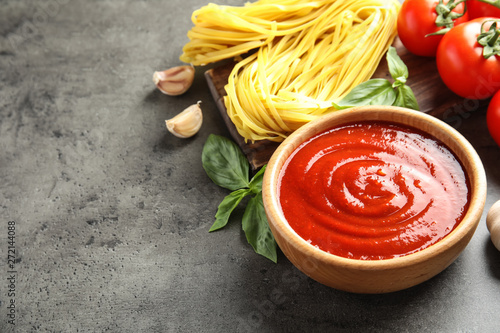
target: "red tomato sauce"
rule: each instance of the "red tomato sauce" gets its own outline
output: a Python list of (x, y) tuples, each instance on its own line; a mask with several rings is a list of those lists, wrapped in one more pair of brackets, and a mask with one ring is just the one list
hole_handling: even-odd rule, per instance
[(461, 164), (454, 155), (443, 143), (415, 129), (388, 122), (363, 122), (337, 127), (315, 136), (297, 148), (287, 160), (280, 174), (278, 192), (279, 200), (284, 216), (293, 230), (310, 244), (332, 254), (352, 259), (375, 260), (399, 257), (419, 251), (436, 243), (450, 233), (462, 220), (468, 208), (470, 197), (470, 184)]

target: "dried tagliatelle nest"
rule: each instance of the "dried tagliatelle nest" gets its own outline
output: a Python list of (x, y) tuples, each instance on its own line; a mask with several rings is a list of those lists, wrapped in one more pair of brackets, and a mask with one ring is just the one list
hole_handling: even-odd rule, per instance
[(401, 5), (398, 0), (320, 0), (316, 1), (298, 0), (261, 0), (239, 7), (210, 4), (193, 12), (192, 19), (195, 26), (187, 33), (190, 40), (185, 46), (180, 60), (197, 66), (237, 57), (241, 58), (232, 71), (225, 89), (228, 95), (223, 99), (228, 114), (240, 134), (248, 141), (263, 140), (281, 141), (300, 126), (326, 113), (336, 110), (333, 105), (348, 93), (354, 87), (370, 78), (397, 34), (397, 15)]

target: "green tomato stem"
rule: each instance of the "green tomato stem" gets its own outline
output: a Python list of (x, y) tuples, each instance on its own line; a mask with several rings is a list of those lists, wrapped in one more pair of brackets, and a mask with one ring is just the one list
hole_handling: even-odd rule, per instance
[[(483, 46), (483, 55), (486, 60), (493, 55), (500, 55), (500, 39), (499, 41), (500, 34), (500, 30), (496, 27), (500, 20), (485, 20), (481, 25), (481, 32), (477, 39), (478, 43)], [(485, 24), (490, 23), (488, 22), (493, 22), (490, 27), (486, 32), (485, 28)]]
[[(443, 35), (447, 33), (454, 25), (454, 21), (466, 14), (466, 0), (458, 0), (460, 1), (451, 0), (445, 4), (443, 0), (439, 0), (439, 2), (435, 8), (437, 15), (435, 22), (437, 27), (445, 27), (438, 31), (425, 36), (439, 35)], [(452, 12), (460, 3), (464, 3), (464, 9), (462, 13)]]
[[(494, 27), (494, 32), (489, 41), (488, 40), (488, 45), (492, 47), (494, 47), (498, 40), (500, 34), (500, 30), (495, 28)], [(496, 21), (492, 26), (493, 28), (493, 25), (496, 25)]]
[(500, 0), (478, 0), (478, 1), (491, 5), (500, 9)]

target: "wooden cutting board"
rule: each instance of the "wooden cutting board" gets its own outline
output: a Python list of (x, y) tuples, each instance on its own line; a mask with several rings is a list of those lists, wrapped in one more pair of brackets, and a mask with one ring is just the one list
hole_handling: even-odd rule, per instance
[[(393, 44), (398, 54), (409, 69), (409, 76), (407, 84), (411, 87), (418, 101), (421, 111), (444, 120), (450, 117), (473, 111), (484, 105), (487, 101), (470, 101), (459, 96), (450, 91), (440, 79), (434, 58), (415, 56), (406, 49), (397, 37)], [(239, 134), (227, 114), (223, 99), (226, 94), (224, 88), (234, 64), (230, 63), (206, 71), (205, 76), (214, 99), (223, 118), (233, 138), (247, 157), (252, 169), (255, 170), (266, 164), (280, 143), (264, 140), (246, 143), (244, 139)], [(384, 56), (372, 78), (385, 78), (392, 81), (385, 58)]]

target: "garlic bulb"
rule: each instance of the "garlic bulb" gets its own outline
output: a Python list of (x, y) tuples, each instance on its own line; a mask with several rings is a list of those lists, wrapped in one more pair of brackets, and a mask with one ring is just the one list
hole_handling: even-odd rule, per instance
[(500, 200), (494, 203), (488, 212), (486, 219), (487, 228), (489, 229), (491, 239), (495, 247), (500, 251)]
[(180, 113), (174, 117), (166, 121), (166, 126), (169, 131), (174, 135), (180, 138), (188, 138), (194, 135), (198, 132), (201, 127), (203, 119), (202, 111), (200, 107), (200, 101), (190, 106)]

